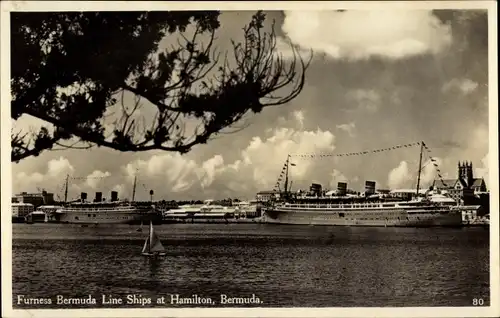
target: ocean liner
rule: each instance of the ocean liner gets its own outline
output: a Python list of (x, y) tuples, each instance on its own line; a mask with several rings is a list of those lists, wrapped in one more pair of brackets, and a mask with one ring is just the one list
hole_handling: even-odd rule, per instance
[[(478, 210), (480, 206), (469, 206), (459, 205), (455, 200), (430, 190), (424, 192), (420, 188), (420, 176), (422, 169), (422, 154), (425, 143), (421, 142), (420, 156), (417, 183), (417, 188), (413, 195), (410, 190), (403, 196), (392, 193), (375, 193), (375, 182), (367, 181), (364, 194), (347, 194), (347, 184), (340, 181), (335, 195), (326, 197), (322, 195), (322, 190), (318, 191), (312, 196), (301, 196), (291, 193), (288, 188), (288, 173), (290, 162), (290, 155), (287, 159), (284, 168), (285, 174), (284, 190), (280, 194), (280, 199), (269, 203), (263, 210), (262, 221), (266, 223), (287, 224), (319, 225), (358, 226), (376, 226), (385, 227), (389, 226), (402, 227), (455, 226), (462, 226), (462, 212)], [(321, 186), (312, 184), (317, 188)]]
[[(136, 179), (134, 179), (134, 188), (131, 202), (118, 200), (118, 192), (112, 190), (110, 200), (103, 199), (102, 192), (96, 192), (95, 198), (92, 202), (87, 200), (87, 194), (82, 192), (79, 200), (65, 203), (63, 207), (54, 212), (52, 216), (57, 222), (66, 223), (91, 224), (100, 224), (104, 223), (111, 224), (139, 224), (145, 222), (156, 221), (158, 214), (151, 202), (144, 203), (134, 202)], [(66, 189), (65, 198), (67, 198), (67, 179), (66, 182)]]

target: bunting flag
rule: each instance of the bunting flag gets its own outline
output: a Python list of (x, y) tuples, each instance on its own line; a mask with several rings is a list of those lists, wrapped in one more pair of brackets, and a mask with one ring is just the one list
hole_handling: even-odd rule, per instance
[(423, 142), (422, 141), (422, 145), (425, 151), (426, 151), (429, 158), (429, 159), (435, 168), (437, 176), (438, 177), (441, 184), (445, 187), (451, 187), (451, 186), (447, 184), (444, 180), (440, 169), (439, 168), (438, 162), (436, 158), (435, 158), (430, 155), (431, 151), (427, 145)]
[(396, 145), (391, 147), (357, 152), (352, 152), (336, 154), (329, 153), (323, 154), (308, 153), (304, 154), (289, 154), (284, 164), (283, 168), (276, 184), (276, 188), (279, 190), (280, 183), (282, 180), (288, 164), (291, 166), (296, 166), (296, 164), (289, 162), (289, 157), (300, 158), (317, 158), (340, 157), (347, 157), (354, 156), (365, 155), (373, 153), (378, 153), (390, 151), (399, 149), (404, 148), (409, 148), (417, 146), (421, 146), (426, 151), (431, 162), (436, 169), (436, 173), (438, 177), (440, 182), (446, 187), (450, 187), (444, 180), (440, 169), (439, 168), (438, 162), (435, 158), (430, 155), (431, 151), (424, 141), (400, 145)]
[(89, 177), (91, 176), (87, 177), (69, 177), (69, 179), (74, 180), (79, 180), (96, 179), (103, 179), (108, 177), (110, 176), (104, 175), (106, 176)]
[(403, 148), (408, 148), (422, 145), (423, 147), (427, 148), (423, 141), (421, 142), (417, 142), (399, 145), (392, 146), (392, 147), (361, 151), (357, 152), (342, 153), (338, 154), (326, 153), (317, 153), (319, 154), (314, 153), (296, 154), (288, 154), (287, 159), (284, 164), (280, 175), (278, 179), (277, 186), (278, 188), (288, 165), (292, 166), (296, 166), (296, 164), (290, 162), (289, 158), (318, 158), (341, 157), (347, 157), (365, 155), (374, 153), (378, 153), (395, 150)]
[[(413, 147), (421, 145), (421, 142), (411, 143), (402, 145), (398, 145), (387, 148), (376, 149), (372, 150), (357, 152), (353, 152), (337, 154), (316, 154), (312, 153), (300, 154), (296, 154), (288, 155), (296, 158), (318, 158), (335, 157), (354, 156), (365, 155), (373, 153), (377, 153), (395, 150), (397, 149)], [(427, 149), (427, 147), (422, 141), (422, 146)]]

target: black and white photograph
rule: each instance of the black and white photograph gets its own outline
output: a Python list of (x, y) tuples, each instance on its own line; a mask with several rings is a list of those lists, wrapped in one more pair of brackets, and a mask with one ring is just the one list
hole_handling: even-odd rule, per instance
[(495, 1), (393, 2), (235, 2), (5, 1), (1, 3), (2, 317), (53, 317), (270, 316), (491, 317), (500, 315), (499, 268), (497, 16)]

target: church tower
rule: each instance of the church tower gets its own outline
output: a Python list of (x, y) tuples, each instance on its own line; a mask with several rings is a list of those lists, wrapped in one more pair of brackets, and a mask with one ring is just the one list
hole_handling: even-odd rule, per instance
[(467, 185), (467, 187), (471, 187), (474, 181), (473, 176), (473, 167), (471, 162), (467, 162), (462, 163), (458, 162), (458, 178), (464, 180)]
[(464, 170), (464, 166), (459, 160), (458, 165), (458, 179), (463, 179), (465, 180)]
[(464, 175), (465, 173), (465, 180), (469, 189), (473, 184), (474, 180), (473, 175), (473, 169), (472, 162), (468, 162), (470, 163), (466, 163), (465, 170)]

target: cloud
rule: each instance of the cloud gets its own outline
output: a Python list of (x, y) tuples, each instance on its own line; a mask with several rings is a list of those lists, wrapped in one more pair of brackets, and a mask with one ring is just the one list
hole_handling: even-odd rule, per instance
[[(286, 159), (287, 154), (313, 153), (320, 152), (333, 151), (334, 147), (334, 135), (328, 131), (324, 131), (319, 129), (315, 131), (299, 131), (292, 128), (279, 128), (275, 130), (273, 135), (265, 139), (257, 137), (253, 139), (247, 148), (242, 151), (243, 162), (252, 170), (252, 178), (255, 183), (263, 187), (270, 187), (274, 185), (278, 176), (277, 175)], [(294, 176), (299, 178), (304, 177), (311, 166), (311, 163), (307, 161), (301, 161), (297, 166), (293, 167), (292, 172)]]
[(277, 36), (276, 39), (275, 57), (280, 57), (284, 59), (292, 59), (300, 57), (305, 61), (309, 61), (312, 56), (311, 50), (307, 50), (300, 47), (299, 45), (293, 44), (289, 38), (280, 36)]
[[(92, 193), (96, 191), (102, 192), (105, 197), (112, 191), (119, 191), (119, 198), (130, 198), (135, 175), (137, 176), (136, 199), (146, 201), (149, 197), (149, 190), (154, 189), (156, 198), (173, 199), (217, 198), (229, 197), (252, 198), (258, 190), (272, 189), (275, 185), (288, 154), (332, 152), (335, 148), (335, 136), (329, 131), (320, 129), (312, 130), (304, 129), (305, 116), (303, 110), (296, 110), (280, 121), (279, 126), (261, 131), (239, 149), (234, 149), (232, 154), (215, 154), (203, 159), (191, 154), (183, 155), (176, 153), (158, 153), (148, 157), (134, 158), (117, 166), (92, 170), (84, 176), (80, 177), (75, 176), (75, 169), (68, 159), (63, 157), (51, 160), (47, 164), (45, 172), (36, 172), (29, 174), (20, 171), (15, 179), (14, 188), (24, 191), (37, 191), (36, 187), (43, 185), (48, 186), (47, 190), (59, 194), (63, 193), (64, 181), (68, 173), (71, 177), (69, 199), (78, 197), (80, 192)], [(314, 177), (327, 175), (327, 172), (314, 175), (316, 166), (313, 162), (307, 160), (301, 161), (294, 157), (293, 160), (297, 165), (290, 168), (290, 176), (294, 181), (294, 186), (299, 188), (301, 178), (310, 182), (310, 174)], [(231, 158), (230, 162), (225, 158)], [(84, 171), (79, 167), (78, 171)]]
[(347, 182), (348, 180), (348, 179), (343, 173), (336, 169), (332, 169), (334, 170), (330, 173), (331, 179), (329, 184), (332, 189), (336, 189), (338, 181), (339, 182)]
[(88, 178), (87, 179), (86, 182), (89, 187), (93, 189), (97, 189), (103, 178), (109, 177), (111, 175), (110, 172), (106, 171), (107, 172), (103, 172), (99, 170), (96, 170), (86, 177)]
[[(416, 186), (418, 175), (418, 168), (412, 169), (410, 168), (410, 164), (406, 161), (401, 161), (398, 166), (390, 171), (388, 175), (388, 184), (390, 189), (407, 188), (413, 189), (417, 187)], [(433, 181), (438, 178), (436, 168), (433, 164), (430, 159), (423, 162), (422, 165), (422, 170), (420, 176), (420, 189), (425, 189), (432, 185)], [(433, 157), (438, 167), (443, 167), (443, 161), (441, 158)], [(443, 178), (446, 178), (446, 175), (443, 175)]]
[(215, 178), (217, 171), (222, 167), (224, 163), (224, 159), (221, 155), (217, 155), (202, 163), (202, 170), (204, 173), (201, 180), (201, 186), (204, 188), (210, 186), (213, 182)]
[(455, 78), (443, 84), (442, 91), (445, 92), (453, 92), (457, 91), (462, 93), (463, 95), (467, 95), (473, 92), (477, 89), (479, 85), (478, 83), (466, 78), (464, 79), (457, 79)]
[[(62, 193), (65, 181), (67, 175), (72, 175), (75, 170), (69, 161), (69, 160), (61, 156), (59, 158), (50, 160), (47, 164), (46, 172), (42, 173), (40, 172), (36, 172), (29, 174), (24, 172), (20, 172), (13, 175), (13, 185), (14, 189), (20, 189), (20, 191), (31, 192), (37, 192), (43, 189)], [(46, 187), (48, 186), (52, 187), (49, 189)]]
[(304, 121), (305, 117), (304, 116), (304, 112), (301, 110), (296, 110), (298, 111), (294, 111), (293, 114), (299, 125), (299, 128), (302, 129), (304, 125)]
[[(432, 161), (430, 160), (427, 161), (422, 164), (423, 167), (421, 175), (421, 184), (420, 188), (428, 188), (431, 184), (432, 186), (433, 181), (439, 178), (437, 174), (437, 170)], [(437, 157), (433, 157), (434, 160), (440, 170), (442, 169), (443, 165), (443, 161), (442, 159)], [(441, 174), (443, 178), (447, 178), (447, 174), (442, 173)]]
[[(134, 175), (138, 173), (138, 178), (147, 182), (145, 187), (154, 189), (161, 197), (169, 197), (175, 194), (176, 198), (183, 197), (188, 198), (215, 198), (240, 196), (253, 197), (257, 191), (265, 189), (272, 189), (275, 185), (284, 162), (289, 154), (333, 151), (335, 138), (331, 132), (318, 129), (314, 131), (302, 130), (304, 115), (302, 111), (294, 111), (284, 127), (278, 127), (266, 131), (264, 137), (256, 136), (250, 139), (248, 143), (239, 153), (236, 159), (231, 162), (226, 162), (223, 156), (218, 154), (204, 161), (200, 161), (178, 154), (169, 153), (153, 156), (146, 160), (138, 159), (127, 164), (122, 168), (131, 184)], [(296, 178), (304, 177), (311, 170), (311, 161), (297, 162), (296, 166), (290, 168), (290, 175)]]
[(355, 89), (347, 92), (346, 96), (348, 100), (353, 102), (357, 104), (359, 110), (365, 110), (369, 112), (376, 112), (379, 108), (381, 102), (381, 98), (380, 94), (376, 91), (372, 89), (366, 90), (368, 89)]
[(16, 183), (21, 184), (25, 186), (29, 186), (30, 187), (25, 187), (21, 186), (21, 189), (23, 189), (23, 191), (34, 191), (38, 185), (42, 183), (44, 179), (44, 175), (38, 172), (35, 172), (31, 174), (28, 174), (24, 172), (20, 172), (15, 176), (14, 177), (14, 183)]
[(399, 165), (395, 168), (390, 171), (388, 177), (388, 184), (391, 189), (395, 189), (400, 188), (407, 187), (411, 178), (409, 171), (408, 164), (406, 161), (401, 161)]
[(484, 179), (487, 186), (488, 188), (489, 182), (489, 153), (487, 153), (481, 161), (482, 166), (480, 167), (475, 168), (474, 175), (475, 178), (482, 178)]
[(173, 154), (168, 153), (161, 155), (154, 155), (147, 160), (138, 159), (128, 164), (123, 168), (130, 182), (136, 174), (143, 182), (147, 183), (144, 187), (149, 187), (156, 185), (161, 189), (166, 189), (171, 193), (175, 193), (184, 191), (190, 188), (194, 180), (200, 181), (199, 171), (201, 169), (195, 161), (187, 158), (177, 153)]
[(80, 192), (90, 193), (90, 198), (95, 191), (103, 193), (105, 198), (108, 194), (108, 191), (111, 191), (111, 184), (115, 182), (111, 179), (121, 177), (117, 174), (114, 175), (108, 171), (104, 172), (99, 170), (94, 171), (85, 177), (77, 175), (77, 171), (67, 158), (61, 157), (54, 159), (48, 161), (45, 172), (35, 172), (31, 174), (20, 172), (13, 176), (13, 187), (21, 191), (32, 192), (37, 192), (44, 190), (54, 193), (57, 200), (63, 200), (66, 186), (66, 179), (68, 176), (68, 200), (74, 199), (80, 196)]
[(355, 123), (353, 122), (352, 122), (348, 124), (344, 124), (336, 125), (337, 128), (346, 132), (351, 137), (355, 137), (354, 130), (356, 127)]
[(468, 148), (471, 148), (476, 151), (483, 150), (483, 151), (488, 149), (489, 147), (489, 131), (487, 125), (481, 125), (476, 127), (470, 136), (471, 137), (470, 142), (472, 144), (468, 145)]
[(57, 177), (68, 174), (72, 174), (74, 172), (74, 168), (67, 159), (61, 156), (59, 159), (54, 160), (50, 160), (48, 163), (48, 171), (47, 173), (49, 177)]
[(344, 58), (355, 60), (378, 56), (393, 59), (398, 59), (420, 54), (440, 52), (451, 43), (451, 31), (450, 26), (442, 24), (431, 11), (421, 10), (383, 10), (377, 11), (350, 10), (342, 12), (334, 11), (286, 11), (282, 29), (292, 42), (303, 49), (311, 49), (316, 52), (323, 53), (327, 56), (335, 59)]

